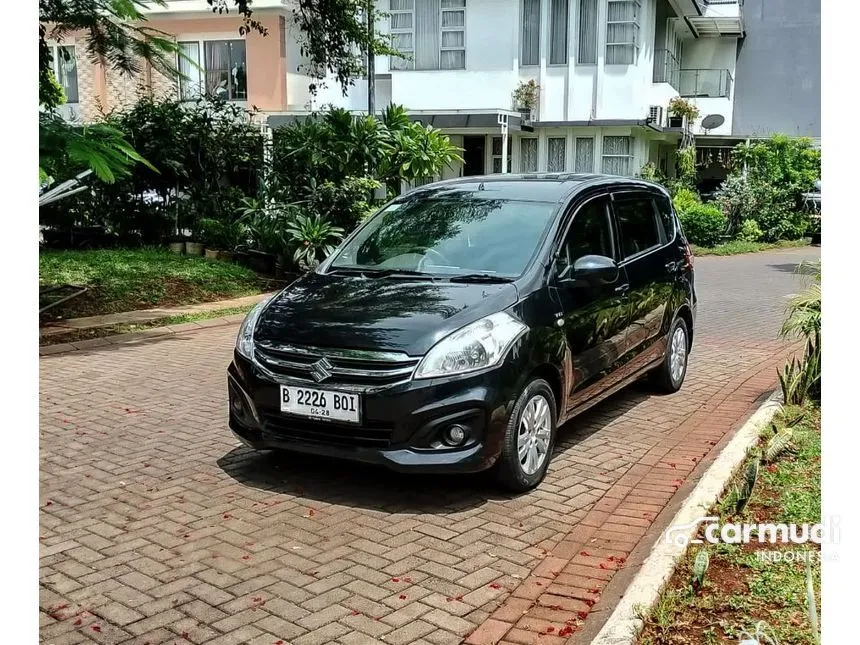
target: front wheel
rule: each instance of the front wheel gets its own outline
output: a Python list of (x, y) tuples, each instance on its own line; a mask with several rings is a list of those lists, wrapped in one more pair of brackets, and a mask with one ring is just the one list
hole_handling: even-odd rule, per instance
[(524, 492), (534, 487), (542, 481), (546, 473), (552, 454), (555, 439), (557, 418), (555, 397), (549, 384), (544, 379), (535, 379), (527, 385), (517, 400), (508, 422), (500, 457), (496, 465), (496, 474), (500, 484), (511, 491)]
[(684, 381), (687, 369), (689, 346), (689, 331), (686, 323), (683, 318), (677, 317), (673, 323), (670, 329), (665, 357), (661, 365), (650, 373), (651, 380), (657, 389), (666, 393), (674, 393), (680, 389)]

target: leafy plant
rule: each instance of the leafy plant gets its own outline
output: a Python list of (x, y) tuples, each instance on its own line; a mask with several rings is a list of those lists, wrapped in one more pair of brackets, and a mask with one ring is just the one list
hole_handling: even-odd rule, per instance
[(242, 243), (246, 230), (245, 224), (239, 221), (223, 220), (209, 218), (205, 218), (200, 220), (197, 224), (201, 240), (208, 248), (213, 249), (231, 251)]
[(793, 298), (788, 306), (786, 318), (780, 331), (781, 336), (789, 338), (796, 337), (806, 338), (805, 352), (802, 362), (795, 359), (784, 367), (779, 377), (785, 403), (802, 403), (809, 397), (816, 401), (820, 400), (821, 386), (821, 330), (822, 322), (821, 299), (821, 266), (820, 261), (816, 263), (803, 263), (797, 269), (807, 276), (807, 284), (803, 292)]
[(707, 571), (709, 566), (709, 555), (707, 549), (703, 548), (698, 551), (694, 562), (692, 570), (691, 582), (694, 590), (699, 590), (703, 588)]
[(742, 223), (737, 233), (737, 239), (749, 242), (756, 242), (762, 238), (763, 232), (755, 220), (749, 219), (745, 219)]
[(638, 174), (638, 176), (647, 181), (651, 181), (657, 183), (665, 183), (666, 178), (653, 162), (648, 162), (643, 165)]
[(686, 117), (687, 121), (691, 123), (697, 119), (700, 113), (699, 108), (693, 103), (681, 97), (675, 97), (669, 101), (668, 111), (670, 115), (676, 117)]
[(685, 213), (702, 203), (699, 195), (694, 189), (687, 186), (679, 185), (675, 185), (673, 193), (673, 205), (677, 213)]
[(768, 463), (772, 463), (784, 452), (790, 449), (793, 436), (791, 429), (787, 429), (779, 432), (768, 441), (765, 447), (762, 458), (763, 462)]
[(685, 211), (679, 213), (679, 217), (683, 230), (689, 241), (696, 245), (708, 247), (714, 246), (720, 242), (726, 230), (726, 220), (719, 208), (711, 204), (697, 204), (690, 207)]
[(370, 177), (355, 177), (349, 176), (339, 183), (327, 181), (320, 185), (310, 192), (307, 199), (307, 206), (310, 211), (318, 214), (335, 225), (351, 231), (361, 220), (365, 216), (375, 210), (374, 192), (381, 187), (380, 182)]
[(331, 224), (317, 214), (312, 216), (304, 215), (298, 215), (292, 223), (287, 226), (286, 233), (297, 245), (293, 258), (297, 265), (304, 270), (312, 269), (323, 259), (333, 251), (336, 245), (343, 237), (343, 229)]
[(752, 495), (758, 477), (759, 467), (759, 459), (754, 459), (749, 462), (743, 478), (740, 488), (738, 488), (735, 498), (735, 513), (740, 514), (746, 506)]
[(526, 81), (520, 81), (513, 93), (513, 100), (515, 109), (522, 110), (525, 112), (531, 112), (537, 107), (540, 87), (535, 79), (530, 79)]
[(689, 186), (695, 186), (697, 174), (696, 165), (696, 147), (691, 145), (678, 150), (676, 158), (676, 165), (679, 183)]

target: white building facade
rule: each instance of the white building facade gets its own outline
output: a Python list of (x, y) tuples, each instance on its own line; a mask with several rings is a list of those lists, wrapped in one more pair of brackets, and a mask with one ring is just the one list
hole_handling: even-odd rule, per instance
[[(743, 29), (743, 0), (379, 0), (378, 8), (389, 15), (376, 28), (392, 35), (394, 47), (408, 58), (380, 57), (376, 59), (376, 108), (392, 103), (404, 105), (416, 119), (443, 129), (463, 151), (464, 165), (446, 171), (445, 177), (500, 172), (601, 172), (634, 176), (648, 161), (670, 176), (681, 129), (669, 125), (668, 102), (679, 94), (696, 104), (702, 115), (692, 127), (693, 134), (731, 135), (732, 89), (738, 45)], [(359, 80), (345, 98), (336, 84), (331, 82), (309, 103), (313, 108), (331, 104), (357, 111), (367, 110), (367, 80)], [(539, 88), (537, 103), (528, 115), (520, 112), (512, 97), (519, 83), (533, 80)], [(309, 105), (296, 105), (297, 92), (293, 92), (290, 109), (295, 114), (306, 111)], [(299, 78), (287, 85), (299, 89)], [(281, 119), (273, 115), (269, 121), (276, 125)]]

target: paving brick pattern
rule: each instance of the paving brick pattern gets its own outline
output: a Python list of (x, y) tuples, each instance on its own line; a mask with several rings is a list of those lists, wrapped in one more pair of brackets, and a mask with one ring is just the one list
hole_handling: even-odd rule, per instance
[(387, 643), (564, 643), (600, 605), (604, 587), (700, 460), (711, 458), (714, 445), (743, 420), (776, 384), (775, 368), (791, 350), (775, 339), (786, 295), (797, 290), (792, 267), (818, 252), (807, 249), (760, 255), (697, 259), (700, 298), (699, 324), (687, 382), (680, 395), (657, 396), (636, 384), (563, 428), (550, 471), (540, 489), (513, 499), (500, 493), (486, 476), (450, 477), (404, 476), (352, 464), (291, 455), (255, 454), (237, 445), (226, 429), (225, 369), (231, 357), (235, 325), (41, 358), (41, 437), (40, 608), (41, 642), (62, 645), (81, 643), (192, 643), (272, 645)]

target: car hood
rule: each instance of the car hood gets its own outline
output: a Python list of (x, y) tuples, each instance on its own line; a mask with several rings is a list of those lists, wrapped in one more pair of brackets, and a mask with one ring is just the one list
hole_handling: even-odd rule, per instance
[(441, 339), (462, 326), (515, 304), (517, 300), (517, 288), (512, 284), (475, 284), (422, 280), (337, 275), (309, 273), (293, 283), (272, 299), (260, 317), (255, 332), (255, 339), (291, 344), (321, 347), (391, 351), (399, 351), (414, 356), (422, 355)]

